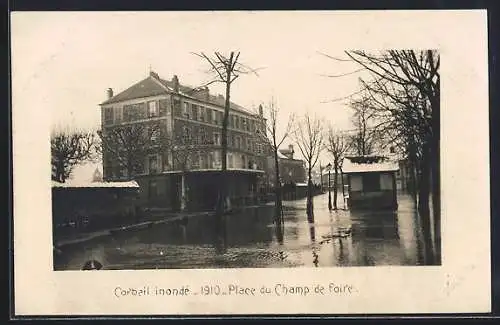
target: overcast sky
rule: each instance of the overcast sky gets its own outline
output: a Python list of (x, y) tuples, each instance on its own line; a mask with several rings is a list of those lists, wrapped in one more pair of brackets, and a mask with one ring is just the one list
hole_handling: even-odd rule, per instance
[[(42, 95), (44, 110), (50, 110), (53, 123), (73, 124), (84, 127), (98, 127), (100, 118), (98, 104), (105, 99), (105, 88), (112, 87), (116, 93), (146, 77), (150, 66), (163, 78), (168, 79), (177, 73), (181, 83), (196, 86), (210, 80), (206, 73), (207, 63), (190, 53), (204, 51), (211, 54), (215, 50), (227, 53), (231, 50), (241, 51), (240, 61), (253, 68), (265, 68), (259, 71), (259, 76), (249, 75), (241, 76), (234, 84), (232, 95), (234, 101), (249, 108), (268, 101), (274, 95), (285, 116), (292, 111), (300, 114), (308, 110), (345, 126), (347, 109), (342, 104), (320, 104), (327, 100), (348, 95), (358, 87), (356, 74), (336, 79), (326, 78), (320, 74), (339, 74), (352, 71), (358, 68), (352, 64), (334, 61), (320, 55), (318, 51), (341, 57), (345, 48), (336, 36), (339, 27), (331, 13), (266, 13), (262, 12), (128, 13), (116, 13), (22, 13), (13, 19), (14, 49), (21, 49), (23, 56), (14, 57), (14, 65), (23, 69), (14, 69), (17, 78), (22, 81), (24, 91)], [(212, 91), (223, 93), (221, 86), (211, 86)], [(39, 96), (29, 96), (34, 99)]]
[[(98, 128), (100, 123), (99, 103), (105, 100), (107, 87), (112, 87), (116, 93), (147, 77), (150, 67), (164, 79), (170, 79), (176, 73), (182, 84), (197, 86), (209, 80), (206, 63), (191, 52), (241, 51), (240, 61), (253, 68), (263, 68), (258, 75), (243, 75), (234, 82), (231, 100), (250, 109), (275, 97), (284, 123), (291, 112), (301, 115), (308, 111), (339, 128), (350, 128), (350, 110), (343, 101), (321, 103), (350, 95), (358, 89), (358, 73), (339, 78), (326, 78), (324, 74), (335, 75), (349, 73), (360, 68), (350, 62), (338, 62), (322, 56), (319, 52), (338, 57), (345, 57), (343, 51), (347, 49), (378, 49), (395, 45), (388, 36), (395, 26), (402, 31), (426, 33), (422, 26), (411, 24), (408, 16), (415, 13), (392, 13), (390, 24), (385, 18), (388, 13), (317, 12), (71, 12), (31, 13), (13, 13), (12, 22), (12, 39), (13, 93), (14, 105), (27, 105), (40, 114), (51, 113), (51, 125), (67, 125), (73, 127)], [(221, 86), (211, 85), (211, 92), (223, 93)], [(404, 47), (409, 40), (402, 38), (395, 42)], [(412, 41), (419, 41), (417, 36)]]

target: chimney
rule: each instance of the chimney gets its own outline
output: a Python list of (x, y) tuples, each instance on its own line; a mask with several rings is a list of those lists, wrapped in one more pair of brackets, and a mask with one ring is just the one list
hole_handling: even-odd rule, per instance
[(294, 151), (293, 145), (291, 144), (287, 147), (289, 147), (289, 151), (290, 159), (293, 159)]
[(113, 97), (113, 90), (112, 88), (108, 88), (107, 91), (107, 98), (109, 99)]
[(204, 89), (205, 96), (205, 100), (208, 102), (210, 99), (210, 95), (208, 86), (205, 86)]
[(177, 75), (174, 75), (172, 79), (173, 87), (175, 92), (179, 92), (179, 80)]
[(156, 72), (152, 71), (150, 71), (150, 76), (158, 80), (160, 79), (158, 74)]
[(208, 102), (210, 98), (209, 92), (209, 88), (206, 86), (202, 87), (195, 88), (193, 89), (193, 93), (195, 97), (201, 100), (206, 101)]
[(258, 110), (259, 108), (259, 116), (262, 117), (263, 117), (263, 108), (261, 104), (260, 103)]

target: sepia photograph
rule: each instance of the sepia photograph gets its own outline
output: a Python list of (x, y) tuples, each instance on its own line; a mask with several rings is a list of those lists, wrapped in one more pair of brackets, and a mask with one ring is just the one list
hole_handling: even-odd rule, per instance
[[(442, 146), (452, 128), (441, 108), (451, 111), (441, 96), (441, 80), (449, 80), (450, 66), (458, 61), (436, 41), (400, 37), (404, 42), (385, 41), (380, 30), (391, 29), (389, 20), (380, 26), (340, 31), (343, 22), (356, 22), (354, 13), (334, 16), (324, 12), (145, 12), (19, 13), (15, 18), (13, 46), (20, 51), (13, 56), (14, 74), (20, 106), (32, 107), (47, 135), (41, 135), (40, 159), (25, 162), (36, 165), (36, 182), (46, 182), (47, 198), (50, 213), (28, 231), (40, 234), (35, 242), (50, 245), (50, 259), (42, 267), (62, 278), (95, 276), (125, 270), (275, 270), (355, 270), (358, 279), (366, 272), (412, 268), (412, 272), (433, 272), (455, 258), (444, 249), (443, 241), (466, 239), (456, 231), (451, 238), (443, 234), (452, 213), (450, 191), (442, 187), (446, 177), (472, 177), (466, 174), (483, 167), (443, 168), (443, 161), (466, 162), (445, 156), (456, 153), (451, 146)], [(475, 198), (473, 186), (467, 188), (467, 202), (488, 208)], [(364, 27), (378, 19), (365, 14)], [(17, 235), (20, 246), (29, 235)], [(478, 215), (477, 228), (486, 226)], [(382, 38), (378, 43), (369, 40), (374, 35)], [(438, 281), (452, 281), (448, 273)], [(393, 19), (404, 27), (402, 16)], [(336, 30), (330, 38), (327, 30)], [(481, 156), (470, 154), (472, 160)]]
[[(436, 49), (394, 49), (379, 51), (352, 50), (320, 52), (308, 49), (294, 50), (296, 60), (293, 65), (282, 64), (279, 72), (273, 72), (275, 57), (267, 58), (272, 51), (262, 48), (247, 63), (244, 51), (179, 52), (179, 60), (200, 61), (198, 70), (190, 64), (175, 67), (175, 73), (163, 68), (162, 61), (173, 61), (166, 49), (156, 48), (157, 58), (147, 51), (125, 66), (132, 82), (124, 87), (101, 89), (102, 99), (83, 109), (99, 111), (94, 129), (83, 129), (69, 123), (56, 125), (51, 136), (52, 208), (55, 270), (261, 267), (423, 265), (440, 265), (439, 113), (440, 109), (440, 54)], [(279, 84), (272, 85), (276, 93), (269, 98), (238, 82), (244, 78), (274, 80), (273, 73), (308, 78), (302, 92), (288, 91)], [(317, 95), (311, 89), (343, 84), (341, 98), (327, 98), (338, 94), (332, 91)], [(117, 83), (104, 66), (100, 78), (112, 86)], [(306, 97), (310, 105), (287, 107), (298, 97)], [(253, 100), (238, 103), (231, 95), (235, 92)], [(186, 84), (182, 75), (189, 75), (197, 84)], [(78, 84), (77, 91), (96, 84), (88, 79), (89, 86)], [(109, 51), (120, 52), (118, 41)], [(80, 112), (74, 112), (73, 117), (78, 120)], [(188, 42), (195, 48), (196, 39)]]

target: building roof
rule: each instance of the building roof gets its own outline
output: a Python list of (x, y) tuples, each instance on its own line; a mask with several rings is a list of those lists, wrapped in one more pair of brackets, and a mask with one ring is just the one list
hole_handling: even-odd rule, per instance
[[(179, 84), (178, 92), (174, 92), (174, 82), (160, 78), (156, 73), (152, 72), (147, 78), (133, 85), (103, 102), (101, 105), (110, 104), (133, 99), (156, 96), (165, 94), (176, 93), (189, 98), (219, 106), (224, 107), (225, 103), (225, 97), (221, 95), (217, 95), (209, 94), (208, 100), (199, 97), (195, 95), (199, 89)], [(233, 102), (230, 103), (231, 109), (241, 111), (247, 114), (255, 115), (257, 114)]]
[(70, 181), (63, 183), (52, 181), (52, 187), (67, 188), (139, 188), (138, 182), (134, 181), (112, 182), (82, 182)]
[(281, 150), (278, 150), (277, 152), (278, 158), (283, 159), (290, 159), (282, 153)]
[(348, 157), (344, 158), (342, 168), (343, 173), (357, 173), (376, 172), (391, 171), (395, 171), (399, 170), (399, 166), (398, 162), (382, 156), (355, 156), (353, 157)]
[(153, 79), (150, 75), (149, 77), (135, 84), (114, 96), (105, 101), (100, 105), (103, 105), (139, 98), (154, 96), (165, 94), (167, 93), (167, 91), (164, 86), (163, 86)]

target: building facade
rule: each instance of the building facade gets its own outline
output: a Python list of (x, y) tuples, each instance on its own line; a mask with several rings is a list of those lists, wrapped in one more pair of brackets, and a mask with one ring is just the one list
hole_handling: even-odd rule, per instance
[[(176, 75), (170, 80), (161, 79), (154, 71), (148, 77), (116, 95), (108, 88), (108, 99), (101, 104), (101, 126), (102, 138), (107, 140), (107, 144), (103, 146), (103, 179), (108, 180), (116, 180), (133, 179), (139, 182), (143, 194), (151, 205), (181, 209), (187, 208), (200, 209), (210, 209), (213, 201), (215, 178), (222, 166), (222, 126), (225, 100), (223, 96), (210, 94), (208, 87), (194, 88), (181, 85)], [(255, 113), (231, 102), (228, 123), (227, 142), (228, 146), (227, 159), (228, 177), (232, 179), (230, 193), (235, 199), (255, 192), (264, 170), (266, 160), (265, 143), (265, 121), (262, 111)]]
[[(287, 149), (278, 149), (278, 162), (280, 174), (280, 180), (283, 185), (291, 185), (305, 182), (306, 180), (304, 161), (299, 159), (294, 159), (294, 150), (293, 145), (289, 145)], [(274, 155), (270, 151), (267, 160), (267, 166), (266, 171), (268, 184), (272, 189), (276, 184), (276, 180)]]

